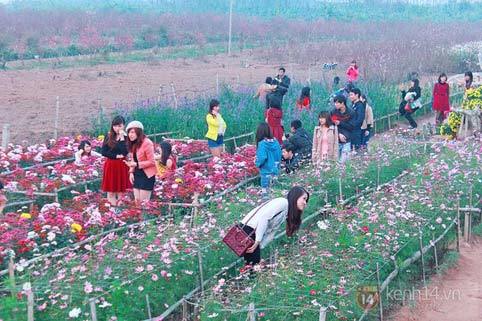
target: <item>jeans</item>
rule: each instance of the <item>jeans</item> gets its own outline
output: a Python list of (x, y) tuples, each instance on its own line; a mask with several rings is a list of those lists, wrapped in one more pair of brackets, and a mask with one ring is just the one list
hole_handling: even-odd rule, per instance
[(351, 143), (349, 142), (345, 143), (339, 143), (339, 162), (342, 163), (343, 163), (348, 159), (350, 151), (351, 151)]
[(272, 175), (270, 174), (261, 174), (260, 177), (260, 183), (262, 188), (270, 188), (271, 184)]
[[(362, 140), (361, 145), (364, 147), (366, 147), (368, 142), (372, 135), (371, 130), (366, 129), (362, 129), (362, 137), (361, 135)], [(366, 135), (367, 131), (370, 134)]]

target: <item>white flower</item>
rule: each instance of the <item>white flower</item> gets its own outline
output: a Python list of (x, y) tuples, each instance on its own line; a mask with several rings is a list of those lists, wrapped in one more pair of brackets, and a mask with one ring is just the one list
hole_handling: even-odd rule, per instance
[(321, 220), (323, 221), (318, 221), (317, 224), (318, 228), (322, 229), (320, 230), (325, 230), (329, 228), (329, 224), (327, 220)]
[(79, 317), (81, 313), (81, 309), (79, 308), (75, 308), (70, 311), (69, 312), (69, 318), (77, 318)]
[(47, 239), (51, 242), (55, 239), (56, 235), (54, 232), (49, 232), (47, 235)]
[(31, 283), (29, 282), (25, 282), (27, 283), (24, 283), (22, 287), (23, 291), (27, 292), (31, 290)]
[(443, 220), (441, 219), (443, 218), (439, 217), (436, 219), (436, 223), (441, 224)]

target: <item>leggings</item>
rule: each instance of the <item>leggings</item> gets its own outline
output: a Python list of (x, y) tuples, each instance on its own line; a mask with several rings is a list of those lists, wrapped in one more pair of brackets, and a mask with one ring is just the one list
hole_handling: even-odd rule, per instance
[[(261, 252), (259, 244), (258, 246), (253, 253), (245, 253), (243, 256), (246, 264), (253, 265), (257, 264), (260, 262), (261, 256)], [(256, 230), (247, 225), (243, 225), (245, 226), (242, 226), (243, 229), (248, 235)], [(252, 239), (255, 240), (255, 234), (254, 232), (251, 236)]]

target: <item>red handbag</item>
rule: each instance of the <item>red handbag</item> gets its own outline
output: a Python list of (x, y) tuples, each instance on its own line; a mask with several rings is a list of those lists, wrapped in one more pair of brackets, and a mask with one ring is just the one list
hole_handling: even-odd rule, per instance
[(410, 103), (407, 103), (404, 108), (404, 110), (408, 112), (412, 112), (413, 111), (410, 105)]
[(251, 237), (255, 232), (255, 230), (248, 234), (242, 229), (267, 202), (259, 207), (250, 217), (244, 225), (239, 223), (232, 226), (224, 237), (223, 242), (239, 257), (244, 255), (247, 249), (251, 247), (255, 242)]

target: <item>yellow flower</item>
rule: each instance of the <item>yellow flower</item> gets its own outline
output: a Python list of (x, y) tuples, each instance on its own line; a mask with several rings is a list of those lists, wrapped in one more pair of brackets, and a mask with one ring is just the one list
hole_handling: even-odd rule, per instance
[(25, 219), (29, 219), (31, 218), (31, 214), (29, 213), (21, 213), (20, 217)]
[(74, 223), (71, 225), (72, 233), (77, 233), (81, 231), (82, 230), (82, 226), (81, 225), (77, 223)]
[(98, 141), (103, 141), (105, 137), (104, 135), (99, 135), (97, 138)]
[(176, 178), (175, 181), (176, 183), (181, 184), (183, 183), (183, 180), (180, 178)]
[(76, 140), (79, 141), (82, 139), (82, 134), (81, 136), (80, 134), (76, 136)]

